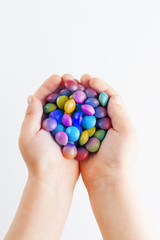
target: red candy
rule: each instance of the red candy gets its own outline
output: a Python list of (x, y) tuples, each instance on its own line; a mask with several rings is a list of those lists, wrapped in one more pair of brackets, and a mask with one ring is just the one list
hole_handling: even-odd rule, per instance
[(75, 91), (78, 90), (78, 84), (73, 80), (66, 80), (64, 83), (65, 87), (69, 90), (71, 91)]
[(77, 149), (77, 154), (75, 158), (76, 160), (81, 161), (87, 158), (88, 154), (89, 154), (88, 150), (83, 147), (81, 147)]
[(103, 119), (99, 119), (97, 123), (98, 127), (102, 129), (107, 130), (111, 128), (112, 124), (111, 125), (111, 120), (108, 118), (101, 118)]

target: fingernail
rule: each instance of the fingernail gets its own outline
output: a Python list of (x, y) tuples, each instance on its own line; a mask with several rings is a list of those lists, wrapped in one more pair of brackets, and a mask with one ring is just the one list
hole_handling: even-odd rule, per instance
[(121, 100), (120, 96), (116, 95), (114, 98), (114, 102), (118, 105), (120, 105), (122, 101)]
[(27, 99), (28, 105), (31, 105), (32, 101), (32, 96), (29, 96)]

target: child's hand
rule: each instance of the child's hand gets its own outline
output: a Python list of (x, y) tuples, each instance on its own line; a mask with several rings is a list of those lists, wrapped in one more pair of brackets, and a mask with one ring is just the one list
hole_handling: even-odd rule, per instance
[[(57, 188), (58, 187), (64, 186), (67, 188), (73, 189), (79, 175), (79, 163), (75, 160), (68, 160), (63, 157), (59, 146), (53, 139), (50, 133), (45, 131), (41, 127), (41, 120), (43, 112), (43, 106), (45, 102), (46, 98), (50, 93), (55, 91), (62, 83), (61, 77), (57, 75), (54, 75), (47, 80), (46, 80), (33, 96), (28, 98), (28, 107), (24, 121), (22, 127), (20, 135), (19, 142), (20, 149), (28, 168), (30, 175), (40, 180), (53, 185)], [(66, 77), (74, 78), (67, 74), (63, 76), (63, 82), (68, 78)]]
[(98, 187), (102, 183), (106, 184), (123, 178), (130, 174), (133, 170), (133, 166), (137, 157), (138, 149), (139, 148), (137, 134), (133, 125), (129, 117), (124, 103), (122, 99), (117, 92), (113, 89), (107, 84), (101, 80), (97, 78), (93, 78), (89, 75), (86, 74), (82, 76), (81, 81), (84, 86), (93, 88), (99, 93), (103, 91), (109, 95), (109, 101), (107, 109), (108, 110), (108, 114), (111, 119), (112, 124), (112, 128), (108, 131), (106, 137), (102, 143), (100, 150), (96, 154), (90, 155), (87, 160), (80, 162), (80, 167), (82, 176), (85, 184), (87, 188)]

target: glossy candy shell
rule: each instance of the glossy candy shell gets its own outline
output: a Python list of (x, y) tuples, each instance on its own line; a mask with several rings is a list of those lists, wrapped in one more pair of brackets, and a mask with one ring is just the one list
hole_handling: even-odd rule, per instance
[(77, 149), (75, 145), (71, 143), (69, 143), (62, 148), (62, 153), (65, 158), (70, 159), (74, 159), (77, 154)]
[(97, 137), (94, 137), (90, 138), (86, 145), (86, 148), (88, 151), (94, 153), (92, 152), (97, 152), (98, 151), (100, 147), (100, 143), (99, 139), (95, 138)]
[(80, 161), (85, 160), (88, 156), (89, 153), (88, 150), (83, 147), (81, 147), (77, 149), (77, 154), (75, 158), (76, 160)]

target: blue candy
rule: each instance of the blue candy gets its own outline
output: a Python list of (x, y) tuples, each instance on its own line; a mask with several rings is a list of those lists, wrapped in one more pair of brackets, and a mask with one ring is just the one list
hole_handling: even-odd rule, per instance
[(99, 95), (99, 101), (104, 108), (107, 104), (109, 100), (109, 96), (104, 92), (101, 92)]
[(61, 123), (62, 122), (62, 118), (63, 114), (62, 111), (58, 110), (53, 110), (51, 113), (50, 111), (49, 118), (52, 118), (56, 120), (58, 122), (56, 123)]
[(81, 112), (78, 112), (74, 113), (74, 114), (72, 118), (73, 124), (76, 125), (81, 125), (83, 117)]
[(53, 136), (54, 135), (58, 132), (61, 131), (65, 131), (65, 129), (64, 125), (60, 124), (57, 124), (57, 127), (51, 132)]
[(78, 128), (81, 134), (82, 130), (83, 131), (81, 126), (77, 124), (74, 124), (74, 126)]
[(62, 89), (59, 93), (60, 96), (65, 95), (69, 97), (72, 93), (71, 92), (71, 91), (65, 88), (66, 89)]
[(98, 106), (99, 104), (99, 103), (98, 99), (94, 98), (88, 98), (85, 102), (85, 104), (89, 104), (90, 105), (94, 108)]
[(88, 129), (93, 128), (96, 124), (96, 118), (94, 116), (90, 116), (86, 115), (83, 117), (82, 124), (83, 128)]
[(74, 126), (73, 126), (66, 128), (66, 130), (65, 131), (68, 136), (68, 141), (73, 142), (77, 141), (78, 140), (80, 136), (80, 132), (78, 128)]

